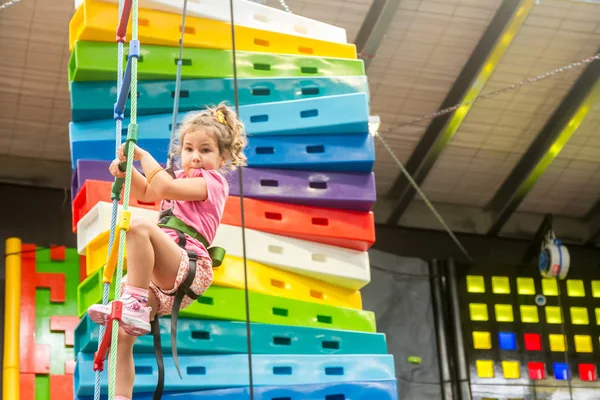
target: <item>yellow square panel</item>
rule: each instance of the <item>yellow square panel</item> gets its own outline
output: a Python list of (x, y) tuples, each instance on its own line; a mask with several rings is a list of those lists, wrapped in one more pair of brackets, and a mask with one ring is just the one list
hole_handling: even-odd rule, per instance
[(535, 287), (533, 278), (530, 278), (520, 277), (518, 278), (517, 279), (517, 286), (518, 294), (523, 295), (535, 295)]
[(558, 289), (557, 282), (556, 278), (544, 278), (546, 279), (542, 279), (542, 291), (543, 295), (548, 296), (558, 296)]
[(490, 332), (482, 331), (473, 331), (473, 340), (474, 348), (477, 349), (490, 349), (492, 348)]
[(574, 339), (576, 352), (583, 353), (591, 353), (593, 352), (593, 348), (591, 336), (587, 335), (574, 335)]
[(596, 322), (597, 325), (600, 325), (600, 308), (596, 308), (595, 310)]
[(514, 321), (513, 310), (511, 305), (507, 304), (496, 304), (495, 307), (496, 321), (501, 322), (512, 322)]
[(585, 290), (583, 280), (574, 280), (570, 279), (566, 281), (567, 287), (567, 293), (569, 297), (585, 297)]
[(470, 317), (472, 321), (488, 321), (489, 317), (488, 316), (487, 304), (477, 303), (470, 303), (469, 305), (470, 313)]
[(587, 308), (583, 307), (571, 307), (570, 309), (571, 319), (571, 323), (575, 325), (588, 325), (589, 323), (589, 318), (587, 310)]
[(596, 298), (600, 298), (600, 281), (596, 280), (595, 280), (591, 282), (592, 294), (592, 296)]
[(489, 360), (477, 360), (476, 363), (477, 374), (479, 378), (493, 378), (494, 376), (494, 365), (493, 361)]
[(525, 305), (521, 305), (520, 308), (521, 317), (521, 321), (525, 323), (538, 323), (539, 321), (538, 309), (537, 306)]
[(485, 289), (484, 280), (483, 276), (478, 276), (468, 275), (467, 278), (467, 291), (471, 293), (485, 293)]
[(520, 369), (519, 362), (517, 361), (502, 361), (502, 366), (504, 378), (509, 379), (519, 379), (520, 377)]
[(493, 293), (500, 294), (510, 294), (510, 286), (508, 277), (504, 277), (494, 276), (492, 278), (492, 287)]
[(554, 352), (562, 352), (566, 351), (566, 341), (564, 335), (560, 334), (550, 334), (549, 337), (550, 349)]
[(556, 306), (546, 306), (545, 308), (546, 318), (546, 322), (549, 324), (559, 324), (563, 323), (562, 313), (560, 307)]

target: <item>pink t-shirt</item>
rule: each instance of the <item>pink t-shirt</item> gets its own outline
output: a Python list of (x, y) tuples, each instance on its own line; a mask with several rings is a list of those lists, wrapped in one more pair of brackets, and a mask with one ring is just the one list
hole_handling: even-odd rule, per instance
[[(193, 177), (204, 177), (207, 186), (208, 198), (204, 201), (178, 201), (164, 200), (160, 209), (165, 209), (172, 208), (173, 214), (185, 223), (194, 228), (205, 237), (209, 244), (212, 243), (221, 220), (225, 204), (229, 194), (229, 188), (228, 183), (224, 177), (216, 170), (193, 169)], [(207, 250), (198, 240), (192, 238), (186, 234), (186, 249), (196, 251), (199, 257), (209, 257)], [(166, 228), (162, 229), (176, 242), (178, 242), (177, 234), (172, 229)], [(174, 172), (177, 179), (187, 179), (188, 177), (183, 170), (179, 170)]]

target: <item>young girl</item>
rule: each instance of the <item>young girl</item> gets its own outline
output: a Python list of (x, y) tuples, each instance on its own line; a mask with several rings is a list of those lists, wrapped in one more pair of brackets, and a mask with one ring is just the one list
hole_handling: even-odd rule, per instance
[[(134, 168), (132, 173), (131, 194), (142, 202), (154, 202), (162, 200), (161, 209), (167, 203), (170, 208), (169, 213), (202, 235), (206, 242), (212, 242), (221, 219), (225, 203), (229, 193), (228, 183), (218, 170), (228, 167), (232, 169), (245, 164), (246, 159), (243, 150), (246, 145), (246, 138), (243, 125), (231, 109), (222, 104), (217, 107), (186, 115), (179, 128), (179, 149), (182, 169), (175, 172), (176, 180), (171, 177), (149, 153), (136, 146), (134, 152), (134, 160), (139, 160), (146, 178)], [(198, 238), (167, 227), (160, 227), (154, 222), (143, 219), (132, 219), (126, 237), (127, 261), (127, 273), (122, 282), (122, 320), (120, 324), (117, 358), (119, 369), (116, 379), (116, 400), (132, 399), (134, 378), (133, 347), (136, 337), (150, 332), (150, 321), (159, 316), (171, 314), (175, 293), (187, 276), (190, 269), (189, 251), (195, 252), (197, 256), (195, 277), (189, 286), (196, 296), (201, 295), (212, 283), (213, 276), (211, 259), (206, 248)], [(88, 308), (88, 314), (94, 322), (105, 326), (111, 313), (111, 304), (106, 305), (96, 304)], [(119, 163), (126, 161), (122, 145), (117, 152), (117, 159), (110, 164), (110, 173), (116, 177), (124, 177), (124, 173), (119, 170)], [(181, 302), (180, 310), (190, 305), (194, 300), (186, 295)], [(177, 243), (185, 234), (185, 250)]]

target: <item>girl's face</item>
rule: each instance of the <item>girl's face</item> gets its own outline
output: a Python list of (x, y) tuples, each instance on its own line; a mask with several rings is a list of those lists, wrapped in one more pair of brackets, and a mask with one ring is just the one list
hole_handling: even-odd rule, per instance
[(221, 155), (216, 141), (213, 135), (209, 135), (204, 129), (196, 129), (185, 134), (183, 139), (181, 155), (181, 160), (183, 169), (187, 176), (193, 176), (189, 173), (194, 169), (199, 169), (212, 170), (220, 168), (226, 163)]

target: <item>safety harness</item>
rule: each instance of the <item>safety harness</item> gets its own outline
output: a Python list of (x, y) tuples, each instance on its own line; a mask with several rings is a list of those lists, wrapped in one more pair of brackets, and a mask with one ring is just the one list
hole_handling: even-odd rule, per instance
[[(181, 379), (182, 377), (178, 361), (176, 340), (177, 336), (178, 315), (183, 297), (188, 296), (195, 301), (199, 296), (191, 288), (197, 273), (197, 266), (198, 256), (195, 251), (186, 249), (186, 234), (202, 243), (208, 251), (211, 258), (213, 267), (217, 267), (221, 265), (225, 254), (225, 249), (218, 247), (211, 247), (206, 238), (195, 229), (185, 223), (175, 216), (171, 208), (161, 211), (158, 224), (159, 227), (171, 229), (175, 231), (178, 237), (178, 245), (187, 252), (189, 259), (189, 270), (186, 277), (175, 292), (171, 293), (166, 293), (158, 288), (163, 294), (175, 297), (172, 308), (171, 317), (171, 343), (173, 359), (179, 375)], [(151, 332), (153, 336), (154, 344), (154, 348), (158, 370), (158, 382), (153, 396), (153, 400), (160, 400), (164, 389), (164, 366), (162, 353), (159, 318), (155, 317), (151, 323)]]

